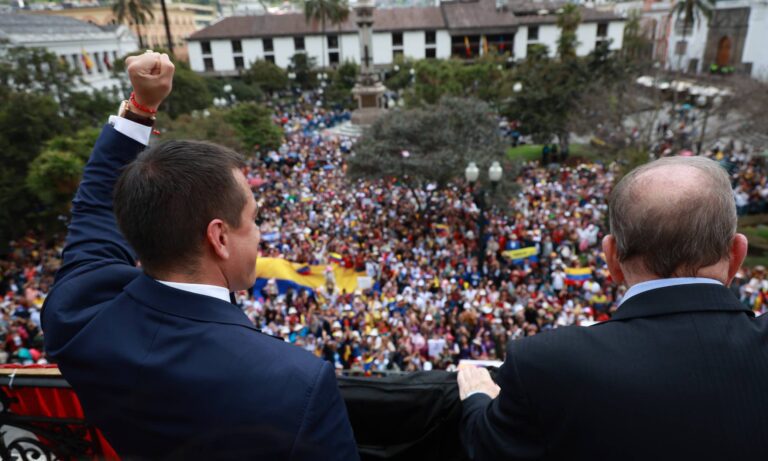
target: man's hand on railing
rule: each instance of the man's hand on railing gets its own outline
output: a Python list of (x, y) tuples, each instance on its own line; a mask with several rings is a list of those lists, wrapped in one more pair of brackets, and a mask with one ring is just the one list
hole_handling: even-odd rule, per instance
[[(156, 111), (165, 98), (170, 94), (175, 67), (167, 55), (148, 50), (143, 55), (131, 56), (126, 59), (127, 70), (129, 78), (133, 87), (136, 102), (150, 111)], [(152, 116), (152, 112), (143, 111), (145, 116)], [(134, 106), (138, 111), (143, 112), (138, 107)]]
[(497, 397), (500, 391), (500, 387), (494, 382), (486, 368), (478, 367), (474, 365), (462, 364), (459, 368), (457, 379), (459, 387), (459, 396), (462, 401), (472, 395), (479, 393), (484, 393), (493, 399)]

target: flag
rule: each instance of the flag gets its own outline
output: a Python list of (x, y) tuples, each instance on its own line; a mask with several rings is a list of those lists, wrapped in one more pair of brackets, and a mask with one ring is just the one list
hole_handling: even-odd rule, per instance
[(467, 58), (469, 58), (473, 55), (472, 54), (470, 43), (468, 36), (466, 36), (464, 37), (465, 49)]
[(524, 261), (522, 260), (528, 259), (532, 261), (538, 261), (538, 257), (539, 251), (537, 247), (533, 246), (534, 247), (528, 247), (517, 249), (508, 250), (503, 252), (502, 251), (502, 255), (515, 262)]
[(503, 53), (505, 48), (503, 40), (503, 36), (500, 35), (498, 41), (499, 42), (498, 46), (499, 52)]
[(582, 268), (581, 267), (577, 268), (565, 268), (566, 276), (566, 285), (580, 285), (584, 282), (588, 280), (592, 277), (592, 272), (591, 268), (586, 267)]
[(443, 237), (447, 237), (449, 234), (449, 228), (447, 225), (443, 224), (435, 224), (434, 227), (436, 232), (438, 236)]
[(262, 235), (261, 239), (265, 242), (274, 242), (280, 240), (280, 233), (276, 231), (272, 232), (271, 232), (263, 234)]
[(88, 53), (83, 49), (81, 49), (82, 59), (82, 61), (88, 71), (92, 70), (94, 64)]
[(103, 56), (103, 61), (107, 69), (111, 71), (112, 70), (112, 66), (109, 60), (109, 58), (108, 53), (105, 52)]
[[(254, 291), (259, 293), (271, 279), (275, 280), (279, 293), (284, 294), (289, 288), (296, 291), (307, 290), (313, 292), (326, 283), (325, 267), (321, 265), (309, 265), (302, 263), (295, 263), (279, 258), (265, 258), (257, 258), (256, 267), (256, 281), (254, 285)], [(359, 289), (359, 275), (352, 269), (334, 267), (333, 272), (336, 285), (340, 290), (344, 290), (348, 293), (352, 293)]]
[(337, 253), (329, 253), (329, 258), (328, 258), (330, 262), (338, 264), (341, 264), (343, 260), (341, 255)]

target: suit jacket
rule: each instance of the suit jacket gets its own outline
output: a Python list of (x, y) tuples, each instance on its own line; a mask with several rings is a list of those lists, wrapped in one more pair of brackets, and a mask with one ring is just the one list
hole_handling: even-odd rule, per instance
[(99, 426), (114, 448), (126, 459), (278, 459), (307, 460), (330, 459), (346, 460), (358, 458), (352, 432), (332, 367), (306, 351), (259, 332), (237, 306), (221, 300), (168, 287), (151, 278), (137, 268), (134, 252), (119, 233), (112, 212), (112, 191), (120, 169), (145, 148), (106, 125), (98, 139), (73, 204), (73, 215), (63, 255), (63, 264), (45, 304), (43, 314), (46, 348), (78, 395), (87, 418)]
[(765, 316), (757, 318), (735, 298), (729, 289), (719, 285), (695, 284), (660, 288), (639, 294), (624, 302), (610, 321), (590, 327), (562, 328), (509, 344), (505, 361), (496, 379), (502, 390), (496, 400), (479, 394), (464, 400), (461, 428), (463, 442), (471, 458), (481, 460), (556, 459), (583, 460), (719, 460), (768, 459), (768, 325)]

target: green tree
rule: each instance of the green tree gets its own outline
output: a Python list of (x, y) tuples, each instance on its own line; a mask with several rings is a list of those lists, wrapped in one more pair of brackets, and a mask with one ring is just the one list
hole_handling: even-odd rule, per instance
[(30, 190), (45, 204), (58, 213), (67, 213), (68, 205), (78, 186), (82, 173), (84, 161), (73, 153), (59, 150), (45, 150), (30, 163), (26, 183)]
[(181, 115), (174, 120), (160, 112), (158, 116), (158, 123), (161, 133), (159, 139), (164, 140), (194, 140), (207, 141), (222, 145), (241, 153), (245, 150), (238, 133), (226, 117), (228, 109), (212, 109)]
[(281, 145), (283, 137), (282, 129), (273, 122), (272, 117), (272, 112), (264, 106), (252, 103), (240, 103), (231, 108), (225, 115), (225, 120), (233, 127), (244, 147), (245, 153), (252, 154), (257, 151), (277, 149)]
[[(495, 161), (505, 164), (508, 173), (513, 169), (506, 160), (504, 144), (497, 129), (496, 115), (486, 103), (475, 99), (444, 97), (437, 105), (405, 110), (391, 110), (376, 121), (355, 148), (355, 155), (349, 158), (347, 174), (351, 180), (362, 178), (397, 178), (412, 188), (423, 188), (430, 183), (438, 184), (438, 189), (463, 176), (465, 167), (472, 161), (485, 170)], [(509, 191), (509, 183), (506, 188), (502, 186), (500, 196)], [(508, 174), (504, 177), (513, 182), (514, 174)]]
[(145, 48), (141, 26), (146, 25), (148, 19), (154, 18), (153, 7), (153, 0), (115, 0), (112, 6), (112, 10), (116, 17), (118, 23), (123, 23), (127, 20), (136, 27), (136, 31), (139, 41), (139, 48)]
[(330, 86), (327, 87), (325, 93), (326, 99), (329, 103), (347, 108), (352, 108), (356, 107), (351, 91), (354, 88), (359, 70), (357, 63), (346, 61), (341, 65), (332, 73)]
[(430, 105), (438, 103), (444, 95), (459, 96), (464, 93), (464, 89), (458, 77), (464, 65), (460, 60), (451, 59), (449, 60), (420, 60), (415, 63), (415, 72), (413, 84), (405, 93), (406, 102), (412, 107), (424, 104)]
[[(687, 36), (691, 34), (696, 23), (700, 22), (702, 14), (708, 20), (712, 18), (713, 6), (706, 0), (678, 0), (673, 7), (672, 12), (678, 19), (683, 18), (682, 39), (686, 41)], [(680, 59), (683, 57), (680, 54)]]
[(242, 76), (244, 82), (250, 84), (258, 86), (263, 91), (270, 93), (278, 92), (284, 90), (288, 87), (289, 81), (287, 74), (284, 70), (270, 61), (262, 60), (257, 60), (251, 66)]
[(560, 36), (558, 40), (558, 55), (561, 60), (573, 59), (576, 58), (576, 50), (578, 45), (577, 34), (577, 30), (581, 20), (580, 8), (574, 4), (569, 3), (563, 6), (562, 10), (558, 15), (557, 24), (560, 29)]
[(317, 87), (317, 76), (314, 70), (315, 68), (315, 59), (307, 56), (305, 53), (295, 53), (290, 59), (290, 63), (287, 70), (295, 75), (294, 81), (301, 89), (309, 89)]

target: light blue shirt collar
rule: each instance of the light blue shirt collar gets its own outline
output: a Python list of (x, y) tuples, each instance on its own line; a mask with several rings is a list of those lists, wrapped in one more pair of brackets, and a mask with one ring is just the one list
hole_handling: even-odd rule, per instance
[(647, 291), (672, 286), (692, 284), (716, 284), (723, 285), (720, 281), (711, 278), (695, 277), (681, 277), (679, 278), (670, 278), (653, 280), (639, 283), (634, 285), (627, 290), (619, 305), (619, 306), (632, 297)]

